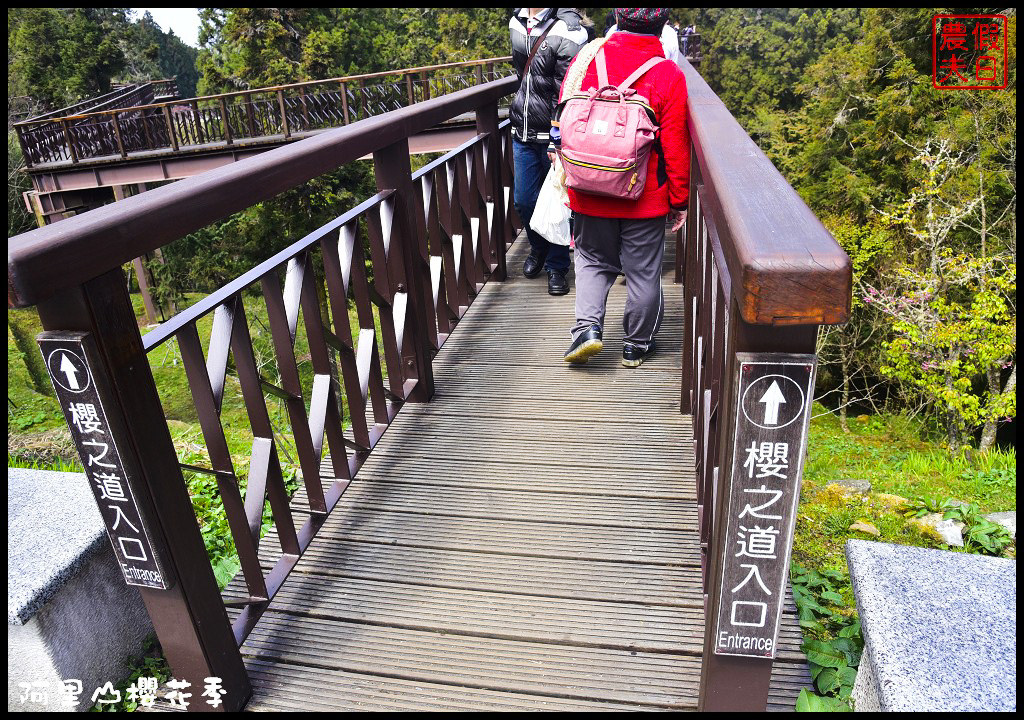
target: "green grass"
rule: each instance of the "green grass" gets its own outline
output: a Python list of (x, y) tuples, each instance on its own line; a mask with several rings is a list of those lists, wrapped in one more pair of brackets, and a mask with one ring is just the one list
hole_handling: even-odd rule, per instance
[[(945, 449), (920, 439), (925, 429), (919, 424), (902, 416), (865, 416), (851, 420), (849, 434), (842, 431), (838, 418), (816, 405), (811, 423), (793, 550), (793, 562), (819, 571), (823, 569), (846, 573), (845, 542), (847, 538), (874, 539), (895, 544), (946, 548), (935, 538), (923, 533), (904, 516), (906, 501), (921, 498), (953, 499), (977, 504), (983, 513), (1016, 510), (1015, 451), (997, 449), (985, 454), (975, 452), (973, 461), (950, 457)], [(867, 496), (849, 495), (828, 484), (845, 478), (869, 480), (873, 488)], [(848, 529), (861, 519), (879, 529), (879, 537)]]
[(812, 420), (809, 438), (809, 457), (804, 473), (804, 485), (819, 488), (833, 481), (845, 478), (865, 479), (871, 482), (873, 491), (897, 494), (910, 498), (921, 496), (943, 496), (978, 503), (983, 512), (1015, 510), (1015, 451), (996, 449), (984, 454), (976, 452), (971, 462), (961, 456), (953, 458), (939, 445), (919, 439), (925, 434), (922, 424), (901, 416), (862, 416), (849, 422), (851, 433), (843, 432), (836, 417), (816, 405), (815, 413), (825, 413)]

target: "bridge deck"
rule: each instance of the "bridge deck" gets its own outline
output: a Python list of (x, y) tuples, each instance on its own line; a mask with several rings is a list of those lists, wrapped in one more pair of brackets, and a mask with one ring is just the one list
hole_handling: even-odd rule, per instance
[[(610, 296), (605, 351), (580, 368), (561, 362), (573, 313), (573, 296), (548, 297), (545, 279), (527, 280), (520, 274), (526, 243), (520, 240), (509, 255), (509, 281), (488, 284), (434, 361), (437, 391), (432, 403), (404, 407), (242, 648), (254, 687), (250, 710), (495, 710), (536, 709), (557, 710), (696, 709), (700, 673), (703, 618), (690, 418), (679, 413), (682, 288), (671, 283), (671, 256), (665, 262), (666, 317), (656, 357), (635, 371), (620, 367), (621, 315), (626, 289), (617, 283)], [(794, 616), (786, 614), (768, 709), (792, 709), (798, 690), (809, 682)], [(225, 595), (240, 598), (240, 585), (231, 585)]]

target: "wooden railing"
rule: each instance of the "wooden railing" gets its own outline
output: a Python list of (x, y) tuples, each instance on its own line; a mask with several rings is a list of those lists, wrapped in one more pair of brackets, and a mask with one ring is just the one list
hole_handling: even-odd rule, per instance
[(81, 153), (97, 152), (101, 149), (116, 152), (118, 125), (111, 125), (110, 118), (120, 112), (126, 112), (134, 118), (135, 113), (127, 109), (151, 103), (158, 94), (176, 94), (176, 82), (172, 80), (160, 80), (147, 83), (128, 85), (105, 95), (87, 100), (72, 106), (14, 124), (28, 166), (43, 161), (58, 161), (65, 159), (77, 163)]
[[(755, 427), (761, 441), (785, 446), (788, 454), (765, 474), (749, 475), (778, 483), (763, 490), (737, 487), (738, 479), (747, 477), (748, 445), (737, 446), (737, 437), (751, 427), (739, 390), (756, 364), (787, 363), (812, 377), (818, 326), (844, 323), (849, 315), (852, 287), (850, 260), (813, 213), (760, 150), (691, 65), (681, 62), (687, 79), (691, 158), (688, 222), (678, 237), (676, 279), (684, 284), (685, 314), (681, 410), (693, 416), (704, 587), (706, 631), (700, 705), (707, 710), (764, 710), (773, 660), (717, 654), (718, 615), (723, 602), (725, 566), (735, 562), (744, 537), (737, 533), (737, 513), (729, 501), (737, 493), (786, 491), (787, 511), (777, 511), (778, 538), (772, 572), (783, 580), (770, 599), (780, 609), (786, 581), (803, 455), (806, 450), (806, 426), (812, 398), (806, 391), (803, 409), (791, 427), (805, 432), (784, 435), (780, 429)], [(744, 362), (752, 357), (757, 354), (758, 363)]]
[[(205, 677), (220, 677), (227, 692), (224, 709), (238, 710), (252, 691), (238, 649), (319, 529), (367, 455), (404, 402), (429, 401), (434, 391), (431, 359), (486, 282), (505, 278), (505, 252), (517, 229), (511, 209), (511, 145), (507, 120), (499, 126), (498, 102), (517, 88), (513, 77), (438, 97), (300, 141), (10, 239), (8, 305), (36, 305), (49, 338), (71, 336), (81, 344), (107, 421), (104, 440), (116, 443), (123, 466), (123, 492), (133, 495), (157, 560), (163, 588), (139, 588), (175, 676), (201, 688)], [(369, 154), (373, 154), (378, 193), (142, 337), (130, 303), (122, 265), (210, 223)], [(214, 476), (249, 593), (232, 624), (220, 595), (186, 488), (183, 472)], [(203, 435), (202, 463), (180, 464), (146, 354), (174, 340), (180, 353)], [(412, 174), (410, 169), (408, 137), (466, 112), (475, 114), (477, 137)], [(242, 398), (253, 439), (245, 487), (229, 452), (221, 415), (229, 383)], [(268, 399), (283, 401), (303, 483), (305, 501), (290, 501), (281, 472), (280, 441), (268, 413)], [(272, 369), (257, 364), (244, 298), (256, 291), (263, 298), (273, 349)], [(260, 552), (264, 503), (269, 502), (276, 543)], [(212, 314), (212, 332), (204, 350), (197, 323)], [(327, 448), (333, 463), (325, 476), (319, 465)], [(309, 357), (299, 358), (295, 343), (302, 334)], [(312, 380), (305, 382), (298, 365), (309, 362)], [(343, 433), (342, 398), (351, 435)]]
[(152, 92), (140, 102), (92, 112), (35, 119), (14, 125), (28, 166), (56, 163), (74, 164), (100, 158), (114, 160), (145, 152), (205, 148), (260, 142), (274, 142), (340, 126), (405, 107), (424, 100), (510, 75), (509, 57), (413, 68), (262, 88), (154, 104)]

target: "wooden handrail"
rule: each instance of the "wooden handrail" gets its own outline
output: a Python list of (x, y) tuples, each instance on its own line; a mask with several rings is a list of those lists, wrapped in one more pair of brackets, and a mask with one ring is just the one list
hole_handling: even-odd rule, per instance
[[(43, 124), (60, 120), (79, 120), (98, 115), (136, 111), (146, 109), (180, 105), (203, 101), (217, 100), (263, 92), (275, 92), (296, 88), (303, 88), (317, 85), (356, 81), (392, 76), (410, 74), (456, 67), (470, 67), (490, 63), (511, 61), (511, 56), (505, 56), (478, 60), (410, 68), (334, 78), (258, 88), (225, 93), (129, 107), (97, 112), (63, 116), (56, 116), (40, 120), (32, 119), (13, 124), (17, 128)], [(151, 84), (165, 81), (153, 81)]]
[(175, 183), (91, 211), (70, 222), (55, 223), (8, 239), (8, 301), (10, 307), (27, 307), (72, 288), (198, 229), (416, 133), (513, 92), (519, 79), (510, 77), (428, 100), (379, 116), (368, 118)]
[(720, 206), (715, 218), (727, 226), (719, 228), (721, 236), (732, 241), (721, 245), (731, 277), (733, 293), (744, 321), (753, 324), (786, 325), (837, 324), (845, 322), (849, 316), (852, 293), (852, 268), (850, 259), (802, 199), (738, 123), (697, 71), (685, 60), (680, 63), (687, 78), (689, 126), (700, 169), (707, 185), (713, 187)]

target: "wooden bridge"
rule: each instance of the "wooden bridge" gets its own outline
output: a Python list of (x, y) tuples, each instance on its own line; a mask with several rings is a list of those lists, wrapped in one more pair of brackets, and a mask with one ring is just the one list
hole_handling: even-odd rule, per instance
[[(665, 319), (657, 356), (634, 371), (618, 365), (618, 320), (626, 292), (617, 284), (610, 298), (605, 351), (580, 368), (561, 362), (573, 316), (572, 298), (553, 298), (519, 272), (525, 249), (511, 205), (511, 144), (497, 104), (517, 87), (514, 78), (498, 79), (326, 132), (19, 236), (9, 241), (9, 305), (36, 305), (50, 342), (79, 343), (123, 463), (124, 489), (136, 502), (158, 581), (140, 589), (175, 676), (202, 688), (206, 676), (223, 679), (225, 709), (505, 710), (786, 709), (809, 682), (792, 604), (785, 602), (772, 658), (722, 654), (716, 633), (726, 570), (736, 553), (729, 525), (740, 423), (736, 407), (747, 352), (778, 359), (813, 356), (818, 325), (844, 322), (850, 305), (850, 261), (686, 61), (692, 152), (690, 212), (685, 232), (666, 236)], [(120, 266), (195, 230), (371, 152), (380, 192), (146, 334), (140, 335)], [(146, 355), (173, 340), (178, 345), (203, 434), (207, 465), (180, 465)], [(215, 476), (243, 569), (222, 594), (217, 588), (183, 479), (183, 471)], [(475, 113), (474, 137), (413, 174), (409, 165), (409, 137), (465, 113)], [(254, 443), (244, 487), (227, 446), (220, 408), (234, 390), (244, 399)], [(267, 398), (284, 401), (303, 483), (289, 498)], [(260, 372), (243, 299), (257, 292), (265, 303), (275, 354), (274, 373)], [(794, 515), (790, 514), (775, 568), (784, 579)], [(261, 538), (265, 502), (270, 504), (273, 529)], [(210, 339), (200, 339), (198, 322), (213, 317)], [(785, 481), (791, 496), (799, 490), (799, 470)], [(308, 344), (308, 358), (295, 351), (299, 333)]]
[[(127, 86), (76, 105), (14, 124), (33, 188), (25, 200), (42, 225), (54, 222), (145, 189), (151, 184), (189, 177), (328, 130), (512, 74), (509, 56), (289, 84), (186, 99), (179, 98), (173, 81), (158, 81)], [(473, 118), (466, 116), (449, 119), (410, 138), (410, 150), (415, 153), (447, 151), (473, 136)]]

